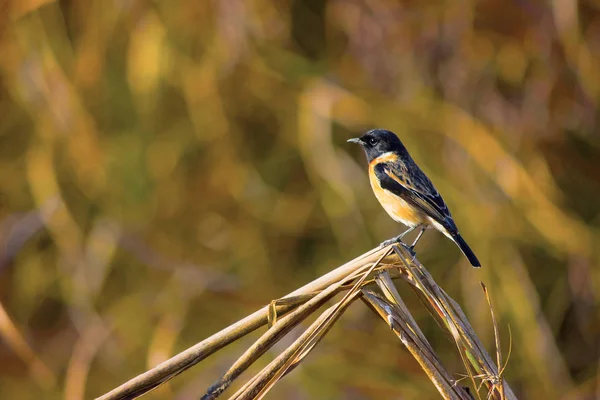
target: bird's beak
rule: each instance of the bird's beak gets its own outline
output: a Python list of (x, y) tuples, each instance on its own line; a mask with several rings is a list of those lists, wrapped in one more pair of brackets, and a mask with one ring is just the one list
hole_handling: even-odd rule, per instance
[(355, 143), (361, 145), (364, 143), (359, 139), (361, 138), (353, 138), (346, 141), (350, 143)]

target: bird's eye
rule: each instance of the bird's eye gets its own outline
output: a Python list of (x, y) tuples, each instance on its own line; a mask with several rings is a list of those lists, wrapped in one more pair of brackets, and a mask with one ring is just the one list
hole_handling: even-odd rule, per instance
[(378, 143), (378, 139), (376, 138), (370, 138), (368, 141), (368, 143), (372, 146), (376, 145)]

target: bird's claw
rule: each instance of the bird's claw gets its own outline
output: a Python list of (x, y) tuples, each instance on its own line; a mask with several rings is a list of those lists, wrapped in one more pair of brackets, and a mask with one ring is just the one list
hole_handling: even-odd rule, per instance
[(385, 247), (398, 243), (403, 243), (397, 238), (393, 238), (383, 241), (380, 245), (381, 248)]
[(416, 254), (414, 250), (414, 246), (410, 246), (401, 241), (401, 238), (395, 237), (396, 238), (389, 239), (381, 243), (379, 247), (384, 248), (391, 245), (398, 244), (401, 246), (414, 257), (416, 257)]
[(405, 244), (402, 242), (400, 242), (403, 247), (414, 257), (412, 258), (416, 257), (416, 252), (414, 250), (414, 246), (409, 246)]

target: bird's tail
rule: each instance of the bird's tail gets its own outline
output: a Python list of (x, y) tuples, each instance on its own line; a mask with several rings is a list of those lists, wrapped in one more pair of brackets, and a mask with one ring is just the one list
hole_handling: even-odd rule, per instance
[(453, 240), (467, 258), (473, 267), (477, 268), (482, 266), (479, 261), (471, 249), (458, 232), (452, 235)]

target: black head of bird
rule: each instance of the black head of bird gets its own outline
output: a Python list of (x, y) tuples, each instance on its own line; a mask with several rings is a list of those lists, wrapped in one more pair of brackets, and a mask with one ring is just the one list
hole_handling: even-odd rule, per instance
[(400, 140), (394, 133), (387, 130), (379, 129), (374, 129), (367, 132), (359, 138), (349, 139), (347, 142), (356, 143), (362, 146), (369, 162), (383, 154), (390, 152), (396, 152), (400, 157), (408, 155), (408, 153), (405, 147)]

